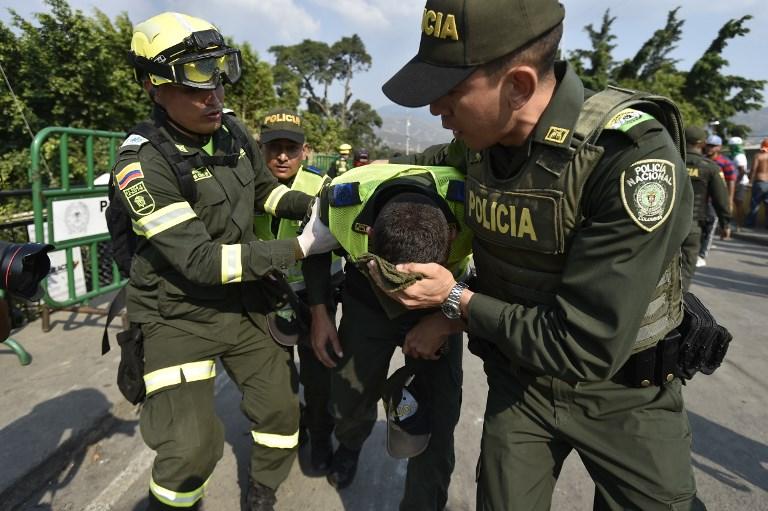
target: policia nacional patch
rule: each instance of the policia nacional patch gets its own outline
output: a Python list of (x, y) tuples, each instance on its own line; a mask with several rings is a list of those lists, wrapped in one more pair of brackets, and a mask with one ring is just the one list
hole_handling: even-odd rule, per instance
[(154, 199), (146, 188), (143, 181), (124, 190), (123, 191), (124, 195), (134, 213), (143, 216), (147, 215), (153, 212), (155, 208), (155, 203)]
[(651, 232), (662, 225), (673, 209), (676, 185), (675, 178), (675, 165), (668, 160), (656, 159), (649, 159), (636, 162), (631, 165), (629, 170), (623, 172), (620, 179), (620, 184), (622, 199), (625, 209), (634, 222), (647, 232)]

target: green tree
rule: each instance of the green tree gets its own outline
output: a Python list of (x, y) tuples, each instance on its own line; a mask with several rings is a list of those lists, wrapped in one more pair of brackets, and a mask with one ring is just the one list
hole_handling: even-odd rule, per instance
[[(225, 102), (228, 107), (234, 110), (235, 114), (253, 130), (258, 130), (258, 119), (261, 114), (277, 106), (279, 101), (275, 91), (274, 82), (271, 66), (267, 63), (259, 60), (257, 54), (248, 43), (239, 45), (229, 40), (227, 43), (240, 49), (242, 60), (242, 76), (238, 82), (227, 86)], [(297, 104), (284, 106), (295, 107)]]
[(658, 72), (663, 69), (668, 70), (674, 67), (677, 61), (668, 57), (669, 53), (676, 48), (676, 44), (681, 38), (684, 21), (677, 19), (678, 7), (668, 12), (666, 26), (662, 29), (656, 30), (651, 38), (645, 42), (633, 58), (625, 61), (619, 66), (614, 77), (619, 81), (628, 79), (649, 80)]
[[(29, 147), (33, 134), (48, 126), (64, 126), (108, 130), (124, 130), (146, 114), (148, 106), (141, 96), (142, 92), (124, 58), (132, 34), (132, 25), (125, 14), (116, 17), (114, 23), (98, 9), (93, 17), (87, 17), (80, 10), (73, 11), (64, 0), (44, 0), (51, 12), (34, 14), (30, 22), (11, 10), (11, 28), (0, 23), (0, 61), (8, 81), (0, 84), (0, 102), (9, 114), (0, 130), (0, 175), (4, 189), (28, 188)], [(52, 184), (57, 183), (59, 162), (55, 138), (44, 145), (43, 152), (46, 162), (44, 174)], [(75, 165), (75, 161), (82, 161), (83, 146), (73, 143), (70, 147), (71, 177), (75, 183), (84, 173), (83, 165)], [(106, 147), (96, 146), (97, 162), (103, 170), (107, 161)]]
[[(610, 10), (605, 11), (600, 28), (596, 30), (592, 24), (587, 25), (584, 30), (588, 33), (592, 46), (591, 50), (578, 49), (571, 52), (569, 58), (588, 89), (601, 90), (608, 85), (614, 61), (612, 57), (612, 52), (616, 45), (612, 43), (617, 37), (611, 33), (611, 28), (617, 17), (610, 17)], [(588, 62), (588, 67), (584, 64)]]
[[(307, 39), (298, 44), (290, 46), (273, 46), (268, 49), (276, 58), (274, 73), (278, 97), (289, 96), (298, 89), (300, 98), (306, 101), (306, 117), (313, 120), (314, 124), (329, 130), (317, 133), (320, 137), (315, 139), (313, 135), (307, 137), (311, 145), (319, 150), (334, 150), (341, 141), (350, 143), (355, 147), (375, 147), (379, 142), (373, 130), (382, 124), (381, 118), (369, 104), (353, 98), (351, 82), (356, 74), (370, 69), (371, 58), (359, 36), (355, 34), (350, 37), (343, 37), (332, 45)], [(335, 82), (342, 88), (342, 99), (334, 103), (329, 97), (329, 92)], [(337, 137), (328, 145), (330, 135)]]
[(744, 134), (748, 127), (735, 125), (727, 120), (737, 113), (760, 109), (762, 105), (763, 97), (762, 91), (766, 84), (766, 80), (752, 80), (737, 76), (722, 74), (722, 70), (729, 62), (721, 55), (730, 39), (747, 35), (750, 30), (744, 24), (753, 17), (748, 15), (739, 18), (728, 20), (720, 29), (717, 36), (704, 53), (694, 64), (688, 74), (683, 89), (684, 94), (708, 120), (720, 120), (720, 132)]
[(717, 36), (699, 60), (687, 71), (677, 69), (678, 62), (669, 56), (681, 39), (684, 21), (678, 18), (679, 7), (668, 12), (665, 27), (655, 31), (632, 58), (619, 63), (614, 63), (611, 53), (615, 46), (611, 27), (616, 18), (611, 17), (609, 11), (605, 12), (600, 29), (596, 31), (591, 24), (586, 27), (592, 44), (592, 50), (579, 49), (569, 53), (569, 59), (589, 89), (599, 90), (610, 84), (633, 89), (644, 90), (669, 97), (677, 103), (687, 124), (705, 125), (712, 120), (721, 120), (719, 130), (723, 133), (747, 135), (747, 127), (734, 125), (726, 120), (736, 113), (760, 108), (763, 100), (762, 90), (767, 82), (763, 80), (754, 80), (722, 74), (722, 70), (728, 63), (721, 54), (730, 39), (745, 36), (750, 30), (743, 25), (752, 17), (748, 16), (727, 21), (719, 31)]

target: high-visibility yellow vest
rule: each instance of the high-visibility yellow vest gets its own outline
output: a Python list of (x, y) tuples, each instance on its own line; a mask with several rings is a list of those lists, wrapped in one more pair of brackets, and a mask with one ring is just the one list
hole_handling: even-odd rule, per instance
[(332, 180), (328, 195), (329, 217), (329, 228), (351, 259), (355, 260), (362, 254), (368, 251), (368, 243), (367, 226), (355, 222), (364, 208), (368, 200), (373, 197), (380, 186), (393, 180), (410, 176), (427, 176), (431, 178), (432, 188), (446, 203), (457, 221), (457, 236), (452, 243), (447, 266), (456, 275), (462, 273), (466, 267), (471, 253), (471, 232), (464, 224), (465, 211), (464, 202), (464, 175), (454, 167), (401, 165), (395, 164), (371, 164), (364, 167), (353, 168)]

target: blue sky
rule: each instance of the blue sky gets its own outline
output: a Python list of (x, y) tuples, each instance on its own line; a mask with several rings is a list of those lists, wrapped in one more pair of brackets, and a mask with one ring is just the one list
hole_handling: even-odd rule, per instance
[[(423, 0), (164, 0), (133, 0), (129, 3), (122, 0), (70, 0), (70, 5), (89, 14), (97, 7), (112, 18), (125, 10), (134, 23), (166, 10), (174, 10), (206, 18), (238, 42), (249, 42), (263, 60), (272, 61), (267, 48), (273, 44), (291, 45), (307, 38), (331, 43), (346, 35), (357, 33), (362, 39), (373, 60), (371, 70), (355, 79), (353, 89), (355, 96), (370, 103), (376, 108), (390, 104), (380, 90), (381, 84), (415, 54), (418, 46)], [(726, 48), (724, 55), (730, 63), (728, 73), (755, 79), (768, 79), (768, 65), (765, 58), (768, 39), (768, 0), (736, 0), (708, 2), (689, 0), (562, 0), (566, 8), (565, 31), (562, 48), (567, 50), (590, 47), (583, 27), (591, 22), (598, 26), (607, 7), (617, 19), (614, 25), (617, 47), (613, 54), (616, 59), (631, 57), (652, 32), (664, 26), (668, 10), (681, 5), (679, 17), (685, 20), (682, 39), (672, 56), (680, 60), (680, 67), (687, 68), (701, 55), (726, 20), (748, 14), (755, 17), (747, 23), (751, 31), (746, 37), (737, 39)], [(5, 0), (0, 11), (0, 20), (7, 22), (9, 18), (6, 7), (12, 8), (25, 17), (30, 13), (48, 10), (41, 0)], [(340, 91), (331, 91), (336, 93), (335, 101), (339, 99)]]

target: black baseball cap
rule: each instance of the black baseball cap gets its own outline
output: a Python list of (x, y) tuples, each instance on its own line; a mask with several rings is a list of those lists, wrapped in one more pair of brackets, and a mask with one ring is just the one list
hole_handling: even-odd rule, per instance
[(466, 78), (480, 66), (510, 53), (543, 35), (563, 21), (565, 8), (556, 0), (427, 0), (421, 23), (421, 39), (418, 54), (381, 87), (384, 93), (391, 101), (406, 107), (417, 107), (426, 105), (443, 96)]
[(267, 113), (264, 117), (261, 124), (260, 133), (261, 143), (267, 143), (279, 139), (286, 139), (303, 144), (305, 140), (305, 136), (301, 117), (293, 111), (288, 109), (278, 108)]

